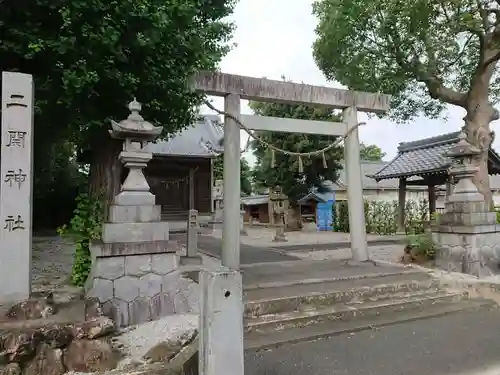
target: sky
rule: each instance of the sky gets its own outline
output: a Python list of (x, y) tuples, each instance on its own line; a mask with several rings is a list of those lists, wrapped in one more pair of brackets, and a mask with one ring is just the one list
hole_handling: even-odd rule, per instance
[[(221, 61), (221, 71), (227, 73), (280, 80), (282, 75), (290, 80), (315, 85), (345, 88), (336, 82), (328, 82), (315, 64), (312, 54), (312, 45), (315, 39), (316, 18), (312, 14), (312, 0), (239, 0), (232, 18), (236, 26), (233, 41), (237, 46)], [(463, 123), (464, 110), (450, 106), (446, 114), (447, 120), (432, 120), (421, 117), (410, 123), (399, 125), (384, 119), (368, 119), (363, 113), (359, 115), (359, 121), (367, 121), (367, 125), (360, 127), (360, 141), (379, 146), (386, 155), (385, 160), (389, 160), (397, 154), (397, 147), (400, 142), (406, 142), (459, 130)], [(212, 102), (218, 109), (223, 109), (223, 99), (214, 97)], [(245, 100), (242, 104), (242, 113), (252, 114)], [(491, 125), (492, 130), (498, 131), (498, 121)], [(254, 162), (253, 156), (245, 154), (250, 163)], [(246, 135), (242, 132), (242, 148), (246, 140)], [(493, 146), (498, 149), (500, 140), (497, 138)], [(211, 111), (205, 108), (204, 114)]]

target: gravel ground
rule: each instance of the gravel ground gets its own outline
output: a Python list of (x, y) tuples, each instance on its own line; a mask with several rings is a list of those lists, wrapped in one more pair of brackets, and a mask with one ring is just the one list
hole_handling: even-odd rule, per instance
[(47, 236), (45, 237), (33, 237), (32, 258), (33, 262), (32, 267), (32, 283), (33, 291), (39, 291), (59, 289), (64, 289), (70, 287), (70, 278), (73, 259), (74, 244), (57, 236)]

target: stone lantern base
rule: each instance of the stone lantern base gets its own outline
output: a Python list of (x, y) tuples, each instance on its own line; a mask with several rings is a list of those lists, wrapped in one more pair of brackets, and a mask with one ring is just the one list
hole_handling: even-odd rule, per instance
[(460, 272), (482, 277), (500, 274), (500, 226), (496, 224), (496, 213), (487, 211), (484, 202), (464, 202), (460, 203), (453, 203), (448, 212), (444, 214), (444, 221), (432, 229), (432, 239), (437, 249), (436, 256), (436, 264), (439, 268), (453, 272)]

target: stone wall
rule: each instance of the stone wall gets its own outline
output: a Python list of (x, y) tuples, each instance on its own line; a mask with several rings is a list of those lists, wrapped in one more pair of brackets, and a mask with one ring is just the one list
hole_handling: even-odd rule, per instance
[(103, 311), (111, 316), (119, 327), (158, 319), (164, 316), (177, 313), (199, 312), (199, 289), (198, 284), (182, 276), (179, 266), (180, 255), (175, 252), (165, 253), (98, 258), (91, 277), (89, 279), (92, 284), (87, 286), (87, 296), (97, 298), (103, 305)]
[(432, 238), (437, 247), (436, 265), (440, 268), (453, 272), (461, 272), (481, 277), (496, 275), (500, 273), (500, 226), (496, 225), (481, 225), (483, 226), (463, 227), (440, 227), (432, 232)]

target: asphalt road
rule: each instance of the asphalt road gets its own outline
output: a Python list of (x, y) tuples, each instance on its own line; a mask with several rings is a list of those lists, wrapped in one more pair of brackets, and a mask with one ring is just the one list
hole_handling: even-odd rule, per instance
[(457, 374), (500, 374), (500, 370), (491, 373), (485, 369), (500, 365), (500, 309), (486, 310), (462, 313), (438, 318), (406, 323), (349, 335), (343, 335), (317, 341), (284, 346), (267, 351), (245, 353), (245, 375), (371, 375), (434, 375)]

